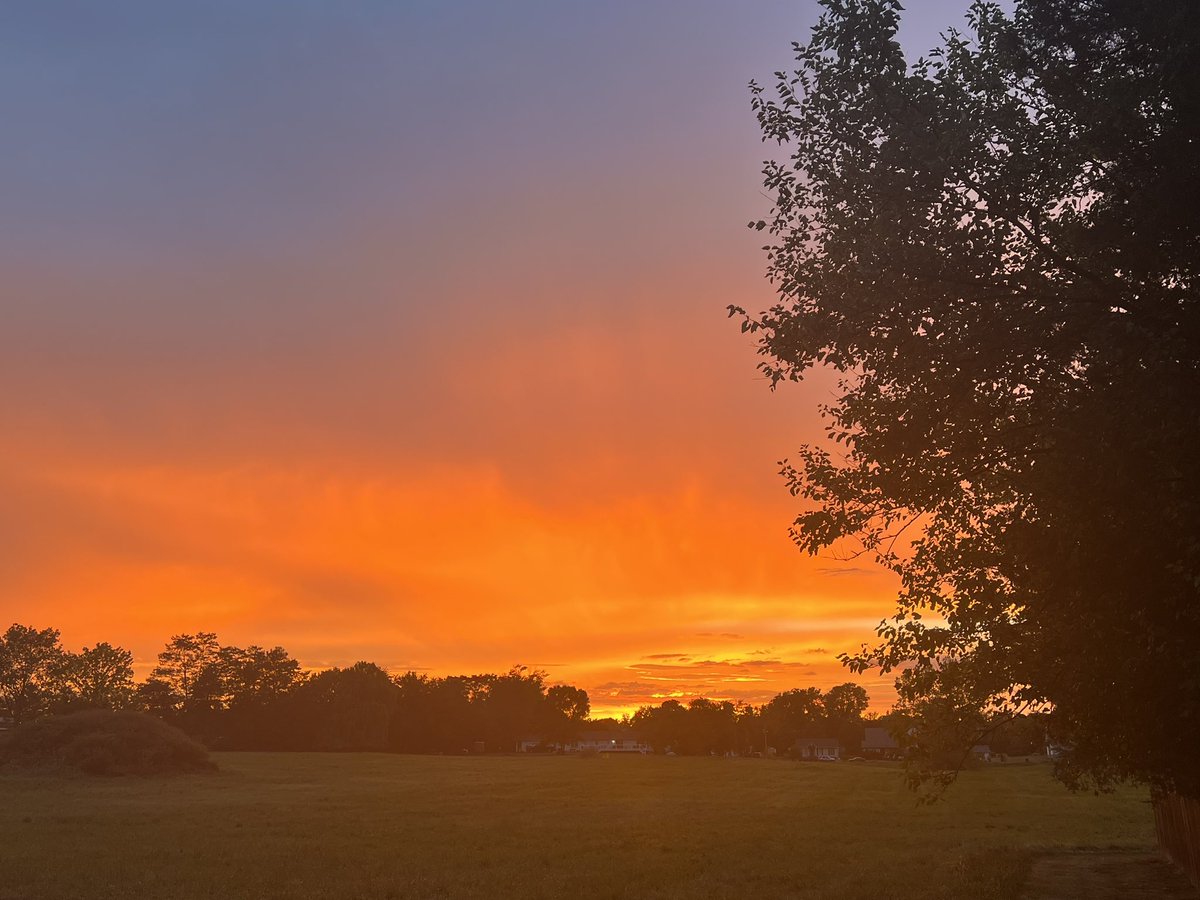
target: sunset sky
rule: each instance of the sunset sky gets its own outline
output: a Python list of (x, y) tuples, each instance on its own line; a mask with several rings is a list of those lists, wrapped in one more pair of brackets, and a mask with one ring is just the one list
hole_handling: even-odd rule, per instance
[[(594, 713), (616, 712), (671, 696), (766, 700), (782, 689), (852, 680), (833, 655), (859, 645), (893, 606), (893, 580), (868, 564), (802, 556), (786, 533), (795, 511), (775, 464), (822, 431), (814, 408), (831, 390), (822, 379), (773, 394), (755, 369), (754, 345), (724, 313), (730, 302), (756, 310), (772, 303), (759, 236), (744, 225), (770, 208), (760, 186), (761, 145), (745, 85), (789, 64), (791, 40), (804, 40), (819, 11), (813, 2), (273, 2), (8, 3), (0, 13), (0, 264), (0, 422), (0, 622), (59, 627), (69, 649), (106, 640), (129, 647), (145, 668), (171, 634), (212, 629), (225, 643), (283, 645), (310, 668), (367, 661), (441, 675), (533, 665), (590, 691)], [(935, 44), (939, 29), (961, 22), (966, 0), (913, 0), (900, 36), (911, 59)], [(890, 678), (863, 677), (877, 709), (891, 702)]]

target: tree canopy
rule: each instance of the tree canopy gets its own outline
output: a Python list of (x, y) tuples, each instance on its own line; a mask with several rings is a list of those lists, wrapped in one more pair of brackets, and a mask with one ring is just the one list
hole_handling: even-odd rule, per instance
[[(427, 753), (508, 752), (533, 744), (543, 751), (564, 750), (591, 729), (640, 738), (659, 752), (706, 754), (789, 752), (798, 737), (835, 737), (849, 753), (860, 748), (868, 694), (861, 686), (845, 682), (823, 693), (814, 687), (787, 691), (760, 707), (702, 697), (642, 707), (621, 719), (592, 719), (588, 691), (571, 684), (547, 684), (545, 671), (518, 665), (503, 673), (433, 676), (410, 671), (394, 675), (370, 661), (309, 672), (282, 647), (223, 645), (213, 631), (174, 635), (164, 646), (147, 680), (134, 684), (132, 653), (103, 641), (76, 654), (61, 647), (59, 631), (13, 624), (0, 638), (0, 728), (87, 710), (148, 712), (210, 747), (235, 750), (393, 751)], [(904, 731), (907, 720), (900, 716), (893, 731)], [(76, 721), (134, 721), (101, 717)]]
[(14, 623), (0, 637), (0, 715), (19, 723), (35, 718), (48, 708), (56, 693), (58, 678), (63, 666), (63, 652), (59, 643), (59, 631), (51, 628), (40, 630)]
[(775, 386), (823, 365), (841, 373), (836, 398), (823, 408), (831, 444), (804, 446), (782, 471), (803, 506), (791, 533), (801, 549), (873, 556), (900, 576), (896, 617), (880, 624), (877, 643), (845, 659), (853, 669), (902, 670), (901, 701), (922, 722), (945, 721), (947, 708), (991, 714), (1045, 709), (1054, 734), (1071, 748), (1058, 773), (1071, 784), (1102, 784), (1128, 776), (1200, 796), (1200, 534), (1200, 405), (1198, 269), (1200, 265), (1200, 6), (1188, 0), (1018, 0), (1010, 17), (995, 3), (975, 2), (964, 31), (946, 30), (943, 45), (909, 67), (895, 37), (902, 6), (895, 0), (823, 0), (824, 15), (772, 91), (752, 83), (753, 103), (764, 137), (786, 150), (763, 168), (774, 209), (753, 227), (770, 235), (767, 270), (778, 301), (761, 315), (730, 308), (759, 340), (762, 369)]

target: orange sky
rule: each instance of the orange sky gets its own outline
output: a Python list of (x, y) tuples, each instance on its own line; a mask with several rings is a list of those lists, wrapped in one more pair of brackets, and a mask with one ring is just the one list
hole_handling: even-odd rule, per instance
[[(124, 0), (85, 14), (29, 6), (0, 35), (0, 90), (16, 147), (2, 170), (0, 313), (0, 491), (0, 621), (59, 627), (69, 648), (106, 640), (132, 648), (144, 670), (170, 634), (215, 629), (225, 643), (283, 645), (309, 667), (373, 660), (391, 669), (450, 674), (532, 665), (589, 690), (597, 714), (677, 695), (764, 701), (782, 689), (850, 680), (833, 655), (858, 646), (893, 605), (891, 578), (863, 564), (802, 557), (786, 536), (795, 510), (775, 463), (821, 431), (814, 407), (830, 395), (824, 380), (772, 394), (756, 372), (753, 346), (723, 312), (729, 302), (759, 310), (773, 301), (757, 236), (743, 224), (766, 211), (757, 171), (763, 157), (744, 84), (787, 63), (788, 41), (803, 38), (816, 6), (778, 1), (747, 13), (728, 3), (461, 5), (378, 9), (264, 4), (229, 28), (232, 12), (219, 4), (174, 11)], [(964, 4), (943, 0), (912, 26), (922, 50)], [(891, 701), (890, 679), (863, 678), (878, 709)]]
[[(366, 657), (396, 671), (412, 668), (437, 674), (498, 670), (523, 662), (589, 689), (596, 713), (620, 711), (664, 697), (700, 695), (760, 702), (781, 690), (849, 679), (832, 656), (865, 640), (892, 603), (888, 576), (836, 560), (805, 558), (789, 542), (785, 529), (794, 511), (773, 460), (818, 428), (811, 408), (827, 389), (814, 384), (772, 394), (753, 371), (754, 355), (719, 306), (729, 295), (695, 286), (693, 312), (636, 313), (628, 324), (579, 320), (503, 333), (490, 327), (456, 334), (454, 358), (440, 357), (442, 323), (397, 343), (364, 336), (293, 362), (228, 357), (200, 361), (201, 373), (166, 369), (164, 383), (130, 383), (130, 373), (107, 364), (66, 379), (58, 366), (30, 367), (5, 383), (36, 391), (44, 403), (11, 408), (17, 427), (0, 455), (5, 481), (3, 618), (59, 627), (70, 647), (106, 639), (129, 646), (146, 662), (172, 633), (215, 629), (225, 642), (283, 644), (308, 666), (344, 664)], [(891, 700), (890, 681), (866, 678), (878, 705)], [(421, 359), (418, 391), (405, 383), (412, 353)], [(642, 289), (666, 295), (673, 289), (665, 273)]]

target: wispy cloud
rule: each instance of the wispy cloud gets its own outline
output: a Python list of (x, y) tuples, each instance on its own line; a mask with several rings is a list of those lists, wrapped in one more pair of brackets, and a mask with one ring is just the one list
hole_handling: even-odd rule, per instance
[(820, 567), (815, 570), (818, 575), (829, 577), (841, 577), (873, 575), (878, 574), (882, 571), (877, 568), (873, 569), (869, 568), (853, 566), (833, 567), (825, 566), (827, 567)]

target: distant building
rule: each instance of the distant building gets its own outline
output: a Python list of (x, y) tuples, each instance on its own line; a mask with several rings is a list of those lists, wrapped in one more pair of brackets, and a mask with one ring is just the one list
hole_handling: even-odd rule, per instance
[(560, 742), (548, 741), (541, 736), (533, 735), (523, 736), (517, 743), (517, 752), (559, 752), (568, 753), (591, 752), (598, 753), (647, 754), (652, 752), (652, 748), (627, 732), (607, 729), (584, 730), (575, 738)]
[(839, 740), (832, 738), (799, 738), (792, 748), (793, 755), (803, 759), (808, 759), (830, 761), (840, 759), (842, 754), (842, 746)]
[(862, 752), (864, 756), (886, 759), (896, 759), (900, 757), (901, 751), (898, 743), (887, 728), (878, 726), (867, 726), (864, 730), (864, 735), (862, 743)]
[(991, 758), (991, 751), (989, 745), (978, 744), (971, 747), (970, 756), (984, 762), (989, 762)]

